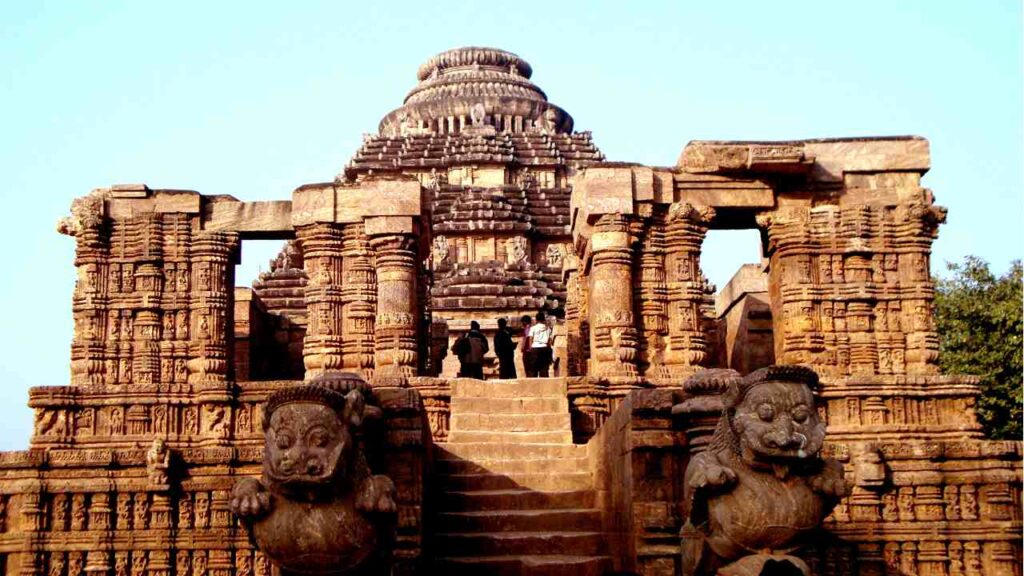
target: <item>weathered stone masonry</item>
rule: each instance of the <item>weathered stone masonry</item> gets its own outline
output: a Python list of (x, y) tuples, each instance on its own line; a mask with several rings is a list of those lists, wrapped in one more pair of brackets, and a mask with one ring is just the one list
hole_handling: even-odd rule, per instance
[[(288, 201), (260, 202), (138, 185), (114, 185), (78, 198), (58, 229), (76, 242), (70, 385), (33, 387), (34, 431), (28, 450), (0, 453), (0, 573), (25, 575), (267, 576), (271, 567), (228, 511), (229, 491), (239, 477), (258, 475), (263, 455), (262, 404), (270, 393), (330, 370), (353, 371), (370, 383), (384, 414), (384, 447), (372, 470), (396, 481), (398, 510), (397, 575), (461, 568), (526, 573), (598, 574), (610, 569), (673, 575), (680, 569), (682, 476), (690, 457), (704, 449), (722, 409), (723, 387), (703, 369), (776, 363), (809, 365), (821, 376), (827, 454), (843, 463), (853, 489), (825, 522), (825, 532), (806, 559), (819, 574), (966, 576), (1021, 574), (1021, 443), (986, 441), (974, 415), (976, 379), (939, 373), (929, 252), (945, 213), (921, 181), (930, 166), (928, 142), (915, 136), (769, 142), (690, 142), (673, 168), (606, 162), (588, 132), (573, 132), (573, 118), (533, 84), (531, 66), (514, 54), (483, 47), (445, 51), (424, 64), (404, 104), (386, 116), (334, 181), (299, 186)], [(497, 317), (517, 318), (542, 308), (566, 313), (556, 326), (557, 380), (493, 384), (456, 380), (457, 361), (445, 353), (474, 318), (491, 334)], [(700, 270), (701, 246), (709, 229), (759, 229), (765, 260), (748, 274), (763, 276), (772, 339), (749, 338), (715, 316), (713, 290)], [(246, 239), (289, 239), (290, 245), (250, 293), (235, 294), (234, 269)], [(721, 342), (767, 342), (770, 350), (724, 352)], [(580, 520), (552, 541), (547, 523), (565, 517)]]

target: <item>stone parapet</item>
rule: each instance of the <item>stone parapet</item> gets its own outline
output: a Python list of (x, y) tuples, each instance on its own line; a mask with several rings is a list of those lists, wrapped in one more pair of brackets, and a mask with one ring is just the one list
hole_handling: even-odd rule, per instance
[(681, 398), (681, 390), (676, 389), (636, 390), (626, 396), (587, 445), (595, 482), (609, 554), (613, 557), (616, 571), (652, 575), (677, 575), (680, 564), (679, 547), (679, 532), (682, 526), (680, 511), (683, 473), (687, 462), (685, 429), (672, 419), (672, 407)]
[[(131, 441), (96, 442), (64, 450), (42, 441), (26, 451), (0, 453), (0, 556), (5, 574), (41, 574), (97, 572), (127, 574), (130, 566), (175, 573), (271, 576), (270, 565), (260, 553), (253, 550), (249, 537), (227, 510), (230, 490), (240, 476), (258, 476), (263, 458), (262, 431), (247, 430), (228, 444), (215, 446), (192, 442), (193, 438), (171, 438), (167, 444), (170, 454), (167, 485), (153, 485), (149, 442), (158, 432), (148, 430)], [(371, 467), (393, 479), (397, 487), (398, 529), (395, 550), (395, 574), (417, 574), (423, 551), (423, 489), (431, 440), (421, 396), (413, 390), (381, 390), (374, 392), (383, 411), (383, 448)], [(259, 428), (262, 404), (270, 392), (294, 382), (239, 383), (224, 404), (234, 426)], [(57, 397), (56, 390), (34, 389), (34, 398)], [(139, 393), (140, 399), (163, 400), (151, 390)], [(186, 410), (190, 403), (183, 397)]]

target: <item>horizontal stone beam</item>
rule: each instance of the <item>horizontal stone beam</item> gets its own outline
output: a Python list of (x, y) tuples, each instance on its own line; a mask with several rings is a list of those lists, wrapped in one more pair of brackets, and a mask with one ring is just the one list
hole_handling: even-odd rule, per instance
[(282, 233), (293, 233), (292, 221), (292, 201), (258, 201), (250, 202), (228, 201), (221, 199), (215, 199), (203, 205), (202, 226), (203, 230), (233, 232), (237, 232), (244, 236), (248, 235), (255, 236)]
[(105, 195), (106, 215), (115, 219), (129, 218), (137, 214), (152, 213), (170, 213), (199, 214), (201, 207), (201, 196), (198, 192), (186, 190), (151, 190), (140, 183), (139, 185), (115, 185), (106, 190), (99, 190)]
[(677, 163), (677, 168), (682, 172), (694, 174), (809, 174), (814, 181), (841, 181), (845, 172), (877, 172), (906, 171), (924, 173), (930, 168), (929, 142), (925, 139), (915, 136), (897, 136), (893, 137), (822, 139), (787, 141), (693, 141), (686, 145)]
[(354, 223), (369, 217), (382, 216), (420, 216), (422, 212), (421, 191), (420, 183), (413, 177), (361, 180), (354, 183), (340, 183), (336, 182), (306, 185), (294, 190), (292, 204), (292, 225), (296, 227), (316, 223)]

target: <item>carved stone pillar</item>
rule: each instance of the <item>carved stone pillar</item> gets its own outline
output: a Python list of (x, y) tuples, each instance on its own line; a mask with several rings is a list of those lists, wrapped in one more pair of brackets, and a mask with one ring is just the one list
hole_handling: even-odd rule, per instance
[(895, 215), (894, 236), (900, 252), (897, 267), (903, 306), (902, 317), (906, 339), (905, 363), (907, 373), (936, 374), (939, 348), (932, 306), (934, 298), (934, 286), (930, 274), (929, 258), (932, 241), (937, 237), (938, 225), (945, 221), (946, 209), (929, 204), (912, 204), (898, 208)]
[(664, 363), (669, 385), (678, 385), (679, 380), (692, 374), (708, 360), (708, 341), (703, 329), (701, 306), (704, 296), (704, 280), (700, 268), (700, 251), (707, 232), (707, 226), (714, 217), (714, 209), (706, 206), (695, 206), (688, 203), (671, 204), (667, 218), (665, 237), (665, 273), (667, 280), (668, 302), (668, 345), (664, 357)]
[(162, 268), (163, 249), (161, 215), (156, 213), (148, 213), (134, 217), (129, 221), (130, 239), (134, 241), (131, 253), (134, 271), (133, 283), (135, 291), (130, 301), (134, 310), (132, 352), (132, 382), (139, 384), (151, 384), (160, 381), (160, 352), (158, 343), (161, 338), (161, 318), (160, 311), (164, 280)]
[(408, 378), (415, 375), (418, 363), (417, 328), (418, 321), (417, 294), (417, 250), (414, 221), (405, 217), (377, 217), (368, 219), (366, 226), (375, 255), (377, 282), (377, 311), (375, 329), (375, 371), (373, 383), (377, 386), (405, 386)]
[(58, 222), (58, 231), (76, 239), (75, 265), (78, 272), (73, 298), (74, 333), (71, 350), (71, 385), (101, 384), (104, 380), (107, 297), (106, 277), (109, 265), (109, 231), (105, 215), (105, 194), (95, 192), (72, 202), (72, 215)]
[(308, 322), (303, 351), (305, 369), (307, 379), (326, 370), (334, 370), (343, 368), (342, 287), (344, 236), (342, 225), (317, 223), (297, 229), (297, 237), (303, 253), (305, 270), (309, 278), (305, 291), (305, 298), (308, 314)]
[(642, 233), (636, 278), (637, 284), (635, 309), (639, 310), (640, 348), (639, 365), (648, 381), (666, 385), (672, 384), (665, 368), (665, 355), (669, 323), (667, 302), (668, 298), (665, 265), (665, 224), (660, 213), (648, 219)]
[(192, 245), (191, 259), (192, 265), (191, 319), (188, 368), (188, 381), (192, 383), (225, 381), (228, 377), (228, 360), (229, 336), (231, 324), (229, 304), (233, 287), (234, 260), (237, 254), (238, 240), (237, 233), (203, 232), (196, 236)]
[(577, 266), (577, 259), (573, 255), (571, 271), (568, 271), (566, 312), (568, 376), (582, 376), (586, 374), (589, 358), (589, 317), (588, 292), (584, 288), (587, 279), (579, 273)]
[(591, 259), (589, 279), (590, 285), (591, 364), (589, 374), (604, 379), (614, 386), (623, 386), (627, 389), (638, 383), (637, 356), (638, 339), (633, 310), (632, 247), (629, 218), (620, 214), (603, 215), (597, 222), (590, 240)]
[[(775, 349), (775, 362), (780, 363), (826, 365), (826, 372), (835, 370), (835, 361), (823, 361), (820, 355), (824, 350), (825, 339), (820, 330), (819, 309), (810, 255), (814, 250), (820, 227), (825, 234), (831, 233), (819, 218), (813, 218), (808, 209), (797, 207), (760, 215), (757, 219), (758, 224), (766, 230), (769, 242), (770, 265), (769, 270), (769, 292), (773, 309), (782, 313), (773, 315)], [(849, 337), (844, 333), (835, 340)], [(837, 317), (840, 311), (833, 311)], [(826, 216), (833, 217), (829, 211)]]
[(377, 295), (376, 274), (372, 259), (372, 251), (362, 223), (347, 225), (344, 230), (343, 249), (343, 277), (341, 289), (344, 306), (342, 313), (344, 339), (343, 346), (343, 366), (346, 370), (358, 373), (368, 380), (372, 377), (374, 365), (374, 331)]

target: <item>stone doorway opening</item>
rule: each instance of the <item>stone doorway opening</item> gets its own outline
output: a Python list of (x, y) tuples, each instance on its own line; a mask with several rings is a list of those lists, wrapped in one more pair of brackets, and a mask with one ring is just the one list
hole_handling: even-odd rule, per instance
[(233, 341), (234, 374), (237, 381), (298, 380), (303, 378), (304, 372), (302, 348), (307, 326), (307, 316), (304, 295), (307, 277), (303, 267), (303, 259), (293, 236), (276, 238), (242, 239), (240, 261), (235, 270)]
[(764, 241), (760, 229), (709, 230), (701, 251), (701, 268), (714, 288), (714, 299), (711, 335), (711, 355), (710, 362), (711, 366), (732, 368), (744, 374), (774, 363), (774, 345), (767, 269), (768, 261), (764, 256)]

